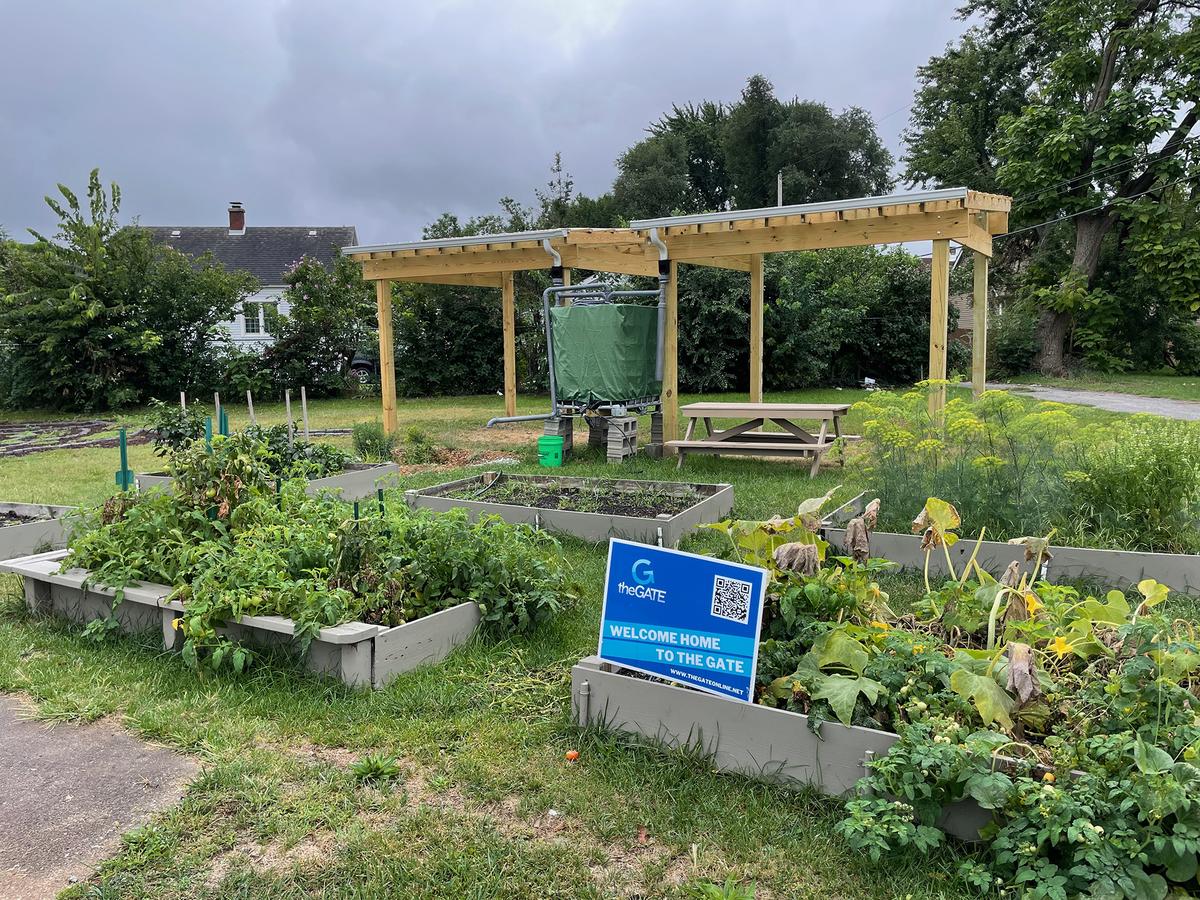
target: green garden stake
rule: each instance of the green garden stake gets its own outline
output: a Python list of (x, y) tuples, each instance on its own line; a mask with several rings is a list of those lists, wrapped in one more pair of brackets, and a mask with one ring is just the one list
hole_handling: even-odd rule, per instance
[(116, 484), (123, 491), (129, 490), (133, 485), (134, 476), (128, 465), (127, 434), (126, 429), (122, 427), (119, 431), (119, 443), (120, 467), (116, 474)]
[(384, 490), (381, 488), (377, 488), (377, 500), (380, 516), (383, 517), (385, 512), (384, 497)]
[(213, 420), (211, 416), (205, 418), (205, 434), (206, 446), (210, 451), (212, 447), (213, 429)]
[(218, 425), (218, 431), (220, 435), (229, 436), (229, 429), (228, 414), (226, 409), (222, 407), (219, 412)]
[(360, 513), (360, 504), (358, 500), (353, 501), (353, 517), (356, 524), (359, 519)]

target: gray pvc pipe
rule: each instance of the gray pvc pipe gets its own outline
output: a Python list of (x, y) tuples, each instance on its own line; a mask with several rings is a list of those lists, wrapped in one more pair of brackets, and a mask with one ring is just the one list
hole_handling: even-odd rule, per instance
[(668, 248), (659, 236), (657, 228), (651, 228), (649, 232), (649, 238), (659, 251), (659, 297), (657, 321), (656, 362), (656, 380), (662, 382), (664, 375), (665, 343), (666, 305), (665, 294), (668, 280), (662, 263), (668, 259)]

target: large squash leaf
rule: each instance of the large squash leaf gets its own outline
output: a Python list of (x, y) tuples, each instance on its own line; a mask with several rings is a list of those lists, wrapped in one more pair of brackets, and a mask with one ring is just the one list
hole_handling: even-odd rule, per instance
[(812, 695), (814, 700), (823, 699), (827, 701), (841, 723), (850, 726), (859, 695), (865, 696), (869, 703), (875, 704), (882, 686), (878, 681), (862, 676), (827, 675), (823, 677)]
[(1007, 729), (1013, 728), (1012, 713), (1016, 703), (994, 679), (990, 674), (976, 674), (963, 668), (953, 671), (950, 680), (950, 688), (972, 703), (986, 726), (996, 722)]

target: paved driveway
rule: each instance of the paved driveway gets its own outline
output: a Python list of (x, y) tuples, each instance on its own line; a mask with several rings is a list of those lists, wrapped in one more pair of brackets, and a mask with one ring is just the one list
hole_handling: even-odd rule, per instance
[(156, 812), (175, 804), (199, 768), (195, 759), (143, 742), (107, 720), (86, 725), (58, 724), (51, 726), (24, 717), (25, 708), (17, 697), (0, 696), (0, 896), (6, 900), (38, 900), (53, 897), (75, 880), (86, 879), (99, 863), (116, 852), (121, 834), (146, 822)]
[(1030, 395), (1040, 400), (1086, 405), (1114, 412), (1154, 414), (1170, 418), (1200, 421), (1200, 399), (1193, 401), (1150, 397), (1116, 392), (1076, 390), (1041, 386), (1037, 385), (988, 383), (986, 388), (1010, 391)]

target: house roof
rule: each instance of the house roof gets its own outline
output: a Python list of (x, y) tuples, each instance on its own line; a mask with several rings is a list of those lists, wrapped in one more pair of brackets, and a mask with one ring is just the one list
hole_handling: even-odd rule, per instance
[(296, 262), (306, 255), (328, 267), (336, 257), (339, 247), (357, 243), (356, 229), (352, 226), (314, 227), (246, 227), (243, 234), (231, 234), (227, 227), (161, 226), (144, 226), (156, 242), (165, 244), (191, 257), (198, 257), (208, 251), (229, 270), (242, 270), (250, 272), (264, 285), (284, 284), (283, 275)]

